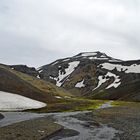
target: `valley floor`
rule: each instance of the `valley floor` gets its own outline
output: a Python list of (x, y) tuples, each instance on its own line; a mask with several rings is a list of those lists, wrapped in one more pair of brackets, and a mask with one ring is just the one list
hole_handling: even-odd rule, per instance
[[(11, 140), (12, 137), (18, 140), (39, 140), (43, 138), (43, 140), (60, 140), (58, 139), (65, 140), (90, 140), (94, 139), (99, 140), (140, 140), (140, 103), (120, 102), (107, 102), (102, 105), (95, 110), (90, 111), (59, 113), (50, 113), (38, 114), (38, 116), (33, 116), (32, 113), (24, 112), (15, 113), (16, 118), (15, 119), (20, 123), (15, 123), (15, 121), (10, 123), (10, 121), (12, 114), (4, 113), (5, 118), (0, 120), (0, 139), (5, 140)], [(31, 118), (26, 118), (26, 117), (31, 115)], [(112, 107), (110, 106), (111, 104), (116, 106)], [(20, 114), (23, 118), (23, 121), (20, 116)], [(20, 117), (21, 120), (16, 119)], [(26, 119), (31, 119), (27, 121), (25, 121)], [(8, 119), (9, 115), (9, 121)], [(6, 120), (7, 117), (7, 121)]]

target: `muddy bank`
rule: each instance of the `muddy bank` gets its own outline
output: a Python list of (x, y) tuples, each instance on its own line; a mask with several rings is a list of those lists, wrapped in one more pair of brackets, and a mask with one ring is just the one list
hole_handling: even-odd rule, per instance
[(44, 138), (63, 129), (64, 128), (60, 125), (52, 122), (51, 119), (47, 118), (38, 118), (40, 119), (35, 119), (22, 122), (13, 124), (11, 125), (5, 126), (0, 128), (0, 139), (3, 140), (40, 140)]

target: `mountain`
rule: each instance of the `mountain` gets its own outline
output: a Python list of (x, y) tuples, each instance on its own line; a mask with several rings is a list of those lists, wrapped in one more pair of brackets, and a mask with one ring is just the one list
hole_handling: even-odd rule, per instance
[(39, 75), (38, 71), (33, 67), (29, 67), (25, 65), (9, 65), (10, 68), (17, 71), (30, 75), (36, 77)]
[[(49, 82), (47, 82), (36, 77), (35, 77), (22, 73), (20, 68), (18, 67), (20, 66), (9, 66), (1, 64), (0, 65), (0, 91), (5, 91), (3, 94), (5, 93), (5, 97), (6, 96), (6, 92), (12, 93), (16, 95), (19, 95), (35, 100), (40, 101), (46, 103), (50, 103), (57, 102), (59, 96), (64, 98), (68, 96), (69, 98), (71, 95), (69, 93), (64, 90), (57, 87)], [(27, 70), (29, 68), (25, 67), (27, 73), (28, 73)], [(33, 73), (35, 72), (34, 68), (32, 68)], [(14, 69), (18, 69), (20, 71), (18, 71)], [(2, 94), (0, 94), (0, 99), (2, 95)], [(29, 74), (33, 75), (32, 73)], [(22, 66), (21, 66), (22, 68), (24, 67)], [(18, 98), (20, 96), (16, 97)], [(34, 76), (36, 76), (35, 74)], [(13, 96), (12, 94), (11, 96)]]
[(51, 64), (45, 65), (39, 68), (38, 69), (39, 76), (38, 77), (42, 79), (50, 82), (56, 84), (56, 86), (61, 87), (69, 91), (74, 95), (86, 97), (96, 99), (127, 100), (136, 101), (140, 101), (140, 60), (126, 61), (125, 61), (118, 59), (113, 58), (109, 56), (104, 53), (98, 52), (83, 52), (75, 56), (57, 60)]

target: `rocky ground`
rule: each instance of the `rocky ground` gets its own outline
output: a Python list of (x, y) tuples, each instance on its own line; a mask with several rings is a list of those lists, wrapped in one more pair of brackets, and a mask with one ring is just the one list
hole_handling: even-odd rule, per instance
[(94, 122), (93, 124), (89, 124), (89, 126), (95, 124), (95, 122), (100, 125), (103, 124), (108, 126), (111, 127), (115, 128), (119, 133), (116, 134), (116, 138), (112, 139), (115, 140), (115, 139), (126, 140), (140, 140), (140, 108), (138, 107), (132, 107), (128, 106), (130, 107), (117, 107), (113, 108), (101, 109), (97, 111), (92, 111), (94, 112), (90, 113), (74, 116), (81, 120), (85, 120), (86, 119), (90, 122)]
[(1, 128), (0, 129), (0, 140), (40, 140), (56, 132), (61, 130), (62, 128), (63, 130), (63, 126), (60, 125), (52, 122), (49, 118), (38, 118), (40, 119), (36, 119), (20, 122), (21, 123), (16, 123), (11, 125), (5, 126)]

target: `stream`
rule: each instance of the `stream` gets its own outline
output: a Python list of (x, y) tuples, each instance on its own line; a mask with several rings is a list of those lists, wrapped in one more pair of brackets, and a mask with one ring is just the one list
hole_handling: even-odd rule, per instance
[[(85, 113), (90, 113), (90, 111), (82, 111), (84, 112), (78, 111), (77, 112), (59, 113), (46, 113), (42, 114), (23, 112), (1, 112), (1, 114), (3, 114), (5, 118), (0, 120), (0, 127), (23, 121), (33, 119), (42, 117), (46, 117), (51, 116), (55, 121), (57, 123), (63, 126), (67, 130), (74, 130), (78, 134), (74, 136), (72, 135), (64, 136), (64, 135), (60, 133), (55, 135), (51, 138), (49, 140), (87, 140), (113, 140), (118, 140), (115, 136), (119, 131), (114, 129), (114, 128), (103, 125), (102, 124), (99, 126), (94, 125), (85, 119), (86, 120), (82, 120), (79, 118), (74, 116), (80, 115), (87, 114)], [(99, 109), (111, 107), (111, 102), (113, 101), (111, 101), (102, 105)]]

